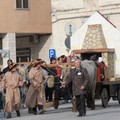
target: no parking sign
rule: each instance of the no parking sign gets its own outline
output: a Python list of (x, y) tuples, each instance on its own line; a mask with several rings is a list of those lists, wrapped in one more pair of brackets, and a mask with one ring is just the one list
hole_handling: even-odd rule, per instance
[(55, 49), (49, 49), (49, 58), (56, 58), (56, 53)]

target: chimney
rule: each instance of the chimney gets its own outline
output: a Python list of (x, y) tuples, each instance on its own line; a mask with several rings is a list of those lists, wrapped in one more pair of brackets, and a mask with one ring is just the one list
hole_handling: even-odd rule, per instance
[(98, 49), (101, 48), (99, 49), (106, 48), (107, 48), (107, 46), (104, 35), (101, 24), (94, 24), (92, 25), (88, 25), (88, 27), (85, 37), (84, 42), (82, 46), (82, 49)]

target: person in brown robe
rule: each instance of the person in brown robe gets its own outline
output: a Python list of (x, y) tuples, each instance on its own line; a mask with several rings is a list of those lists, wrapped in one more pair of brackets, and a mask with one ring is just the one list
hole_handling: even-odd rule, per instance
[(19, 109), (20, 111), (20, 105), (21, 107), (20, 102), (20, 91), (19, 87), (23, 85), (22, 79), (21, 77), (17, 72), (17, 64), (12, 64), (10, 67), (10, 71), (6, 72), (2, 80), (2, 87), (3, 91), (6, 91), (6, 95), (5, 106), (4, 111), (8, 113), (7, 118), (11, 118), (11, 111), (12, 113), (15, 109), (16, 111), (17, 117), (20, 117), (20, 113)]
[(28, 90), (28, 92), (26, 98), (26, 106), (30, 108), (33, 108), (33, 114), (35, 114), (36, 116), (37, 112), (37, 107), (39, 110), (39, 114), (41, 114), (45, 112), (43, 108), (44, 103), (45, 99), (45, 95), (44, 84), (43, 85), (44, 81), (44, 80), (41, 67), (41, 59), (37, 59), (35, 60), (34, 60), (32, 69), (30, 70), (28, 74), (29, 76), (30, 82), (30, 86)]

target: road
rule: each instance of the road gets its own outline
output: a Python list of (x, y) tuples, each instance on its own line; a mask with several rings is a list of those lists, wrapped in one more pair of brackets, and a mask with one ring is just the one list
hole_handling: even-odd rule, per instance
[[(56, 110), (52, 108), (47, 108), (45, 114), (41, 115), (35, 115), (29, 114), (27, 113), (27, 109), (21, 110), (21, 117), (16, 117), (15, 112), (12, 114), (12, 118), (9, 120), (106, 120), (104, 119), (113, 120), (120, 120), (120, 106), (117, 101), (114, 101), (110, 100), (109, 105), (107, 108), (103, 108), (100, 101), (98, 99), (96, 102), (96, 110), (91, 110), (87, 108), (87, 115), (84, 117), (77, 117), (78, 112), (72, 112), (71, 109), (72, 106), (71, 103), (69, 103), (63, 104), (58, 107), (60, 108)], [(5, 120), (5, 118), (3, 118), (3, 112), (0, 112), (0, 120)]]

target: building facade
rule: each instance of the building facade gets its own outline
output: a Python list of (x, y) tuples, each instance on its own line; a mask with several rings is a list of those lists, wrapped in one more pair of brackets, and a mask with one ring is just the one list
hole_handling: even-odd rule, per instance
[(1, 52), (0, 64), (4, 67), (6, 66), (6, 62), (9, 58), (13, 60), (15, 62), (27, 62), (32, 60), (33, 59), (38, 58), (47, 59), (48, 54), (46, 49), (51, 45), (51, 35), (52, 31), (51, 16), (51, 0), (0, 0), (0, 16), (1, 14), (0, 21), (0, 47), (0, 54)]
[(119, 31), (120, 29), (120, 21), (119, 23), (120, 15), (120, 2), (119, 0), (113, 1), (115, 0), (52, 0), (52, 25), (53, 41), (53, 48), (56, 49), (57, 56), (59, 56), (64, 53), (66, 55), (68, 55), (68, 53), (66, 49), (69, 48), (69, 45), (68, 45), (70, 41), (68, 37), (81, 27), (86, 21), (94, 12), (98, 11), (101, 13), (118, 28)]
[(119, 23), (120, 15), (120, 2), (119, 0), (113, 1), (115, 0), (0, 0), (0, 16), (1, 14), (0, 21), (1, 24), (0, 29), (0, 49), (3, 51), (0, 51), (1, 55), (0, 61), (0, 65), (6, 66), (6, 62), (9, 58), (13, 60), (15, 62), (23, 62), (30, 61), (33, 59), (37, 58), (41, 58), (47, 61), (49, 60), (48, 51), (50, 49), (55, 49), (56, 51), (56, 57), (58, 57), (63, 54), (68, 55), (68, 49), (72, 49), (70, 47), (70, 36), (74, 34), (74, 32), (78, 30), (95, 11), (99, 11), (120, 30), (120, 21)]
[[(108, 74), (109, 72), (109, 77), (115, 77), (120, 78), (120, 72), (119, 74), (120, 68), (119, 69), (120, 61), (120, 49), (118, 46), (120, 43), (120, 21), (119, 23), (120, 15), (120, 0), (115, 0), (117, 1), (111, 0), (52, 0), (52, 30), (53, 44), (53, 48), (56, 49), (57, 56), (59, 56), (63, 54), (68, 55), (68, 49), (77, 50), (79, 51), (79, 56), (81, 52), (83, 57), (85, 56), (82, 54), (87, 52), (92, 54), (97, 52), (98, 57), (103, 57), (104, 60), (109, 69)], [(100, 38), (96, 39), (96, 37), (93, 41), (95, 42), (90, 42), (93, 40), (88, 40), (92, 38), (87, 36), (91, 35), (93, 32), (93, 36), (92, 37), (97, 35), (97, 38), (100, 34)], [(98, 12), (92, 20), (90, 16), (94, 15), (95, 12)], [(97, 32), (98, 30), (98, 36), (96, 32), (95, 34), (94, 31), (95, 30), (91, 31), (95, 28)], [(100, 45), (98, 41), (100, 41)], [(102, 47), (105, 46), (107, 47)], [(84, 54), (87, 55), (89, 54)]]

